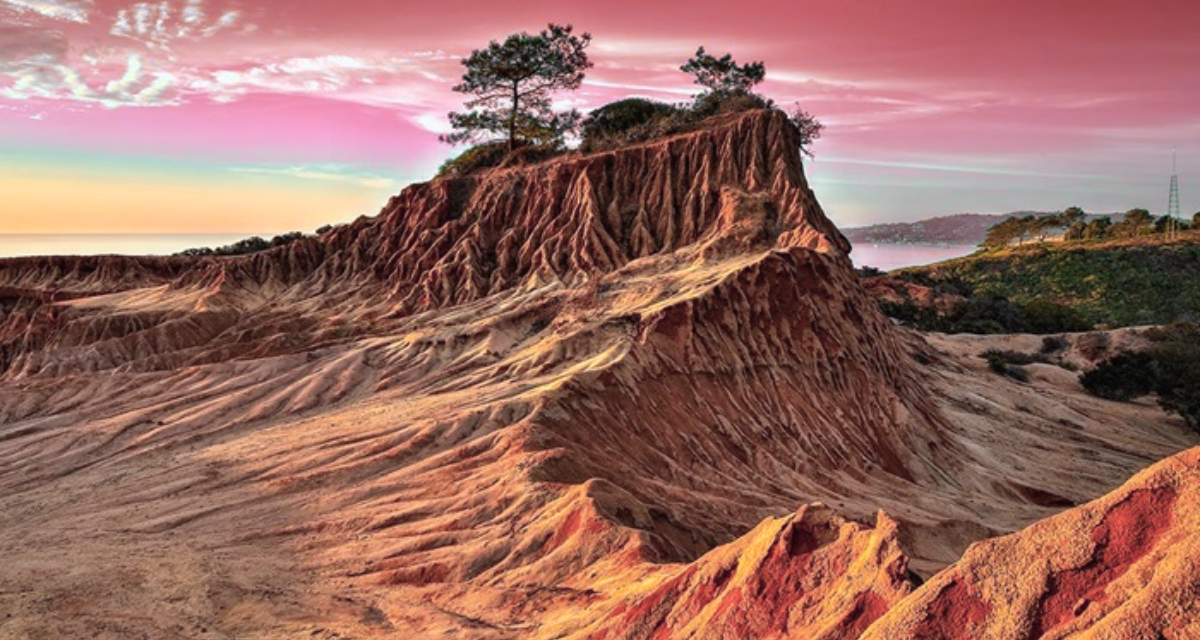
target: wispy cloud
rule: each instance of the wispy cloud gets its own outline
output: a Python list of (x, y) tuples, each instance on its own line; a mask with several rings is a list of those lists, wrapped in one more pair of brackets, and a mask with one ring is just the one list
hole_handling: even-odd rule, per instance
[(825, 163), (842, 164), (881, 168), (956, 173), (1055, 179), (1104, 179), (1106, 176), (1087, 174), (1074, 174), (1052, 173), (974, 164), (965, 161), (940, 163), (932, 162), (894, 160), (875, 160), (832, 157), (825, 157), (820, 160)]
[[(210, 19), (206, 17), (203, 0), (189, 0), (178, 9), (169, 2), (135, 4), (117, 12), (110, 34), (138, 41), (146, 47), (135, 52), (118, 48), (93, 47), (85, 52), (81, 62), (72, 60), (69, 55), (72, 48), (63, 32), (32, 24), (0, 26), (0, 77), (7, 76), (11, 81), (0, 89), (0, 98), (15, 100), (37, 98), (99, 104), (111, 108), (126, 106), (161, 106), (177, 104), (182, 100), (181, 79), (186, 71), (178, 69), (173, 57), (162, 53), (174, 40), (207, 38), (237, 23), (239, 14), (229, 10)], [(71, 19), (87, 15), (83, 5), (57, 0), (0, 0), (0, 7), (16, 6), (45, 15)]]
[(67, 99), (76, 101), (98, 103), (110, 108), (129, 105), (142, 106), (159, 106), (176, 103), (177, 97), (173, 92), (176, 82), (175, 75), (164, 71), (147, 72), (139, 55), (129, 55), (119, 76), (99, 87), (87, 82), (79, 71), (66, 62), (64, 41), (51, 37), (46, 38), (34, 33), (27, 36), (20, 46), (0, 47), (0, 75), (7, 75), (13, 80), (9, 87), (0, 88), (0, 96), (13, 100), (25, 100), (31, 98)]
[(189, 72), (185, 90), (191, 93), (205, 95), (217, 102), (233, 102), (251, 94), (291, 94), (319, 96), (335, 100), (391, 110), (417, 126), (435, 133), (446, 133), (446, 112), (452, 108), (457, 99), (445, 87), (448, 66), (458, 68), (453, 59), (441, 52), (421, 52), (403, 56), (358, 56), (344, 55), (300, 56), (271, 61), (264, 61), (252, 66), (236, 69), (194, 70)]
[(0, 6), (6, 6), (22, 12), (29, 12), (53, 19), (81, 23), (87, 23), (89, 18), (90, 5), (78, 2), (73, 2), (66, 0), (0, 0)]
[(167, 49), (174, 41), (210, 38), (221, 32), (237, 26), (242, 14), (236, 10), (227, 10), (210, 19), (203, 0), (188, 0), (181, 6), (173, 6), (168, 0), (156, 3), (143, 2), (134, 4), (117, 12), (109, 31), (111, 35), (138, 41), (151, 48)]
[(230, 169), (235, 173), (293, 178), (300, 180), (314, 180), (326, 182), (337, 182), (375, 189), (389, 188), (396, 184), (396, 180), (355, 170), (353, 168), (340, 165), (300, 165), (298, 166), (272, 167), (237, 167)]
[(68, 41), (62, 33), (54, 30), (15, 26), (0, 26), (0, 72), (8, 66), (17, 64), (30, 60), (40, 60), (44, 62), (52, 62), (64, 59), (69, 49)]

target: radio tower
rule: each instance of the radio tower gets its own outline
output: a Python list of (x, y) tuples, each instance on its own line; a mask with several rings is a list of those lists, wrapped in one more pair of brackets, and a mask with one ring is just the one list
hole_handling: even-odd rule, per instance
[(1177, 169), (1177, 150), (1173, 149), (1173, 158), (1172, 175), (1170, 181), (1169, 200), (1167, 213), (1168, 217), (1167, 233), (1169, 238), (1173, 238), (1177, 233), (1179, 224), (1178, 220), (1180, 213), (1180, 208), (1178, 184)]

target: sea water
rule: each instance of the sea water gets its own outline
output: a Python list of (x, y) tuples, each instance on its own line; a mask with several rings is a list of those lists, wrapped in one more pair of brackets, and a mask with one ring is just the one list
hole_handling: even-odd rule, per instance
[[(256, 234), (238, 233), (231, 234), (0, 234), (0, 257), (92, 255), (169, 255), (191, 248), (207, 247), (212, 248), (228, 245)], [(257, 234), (268, 239), (274, 234)]]
[(851, 255), (852, 260), (856, 267), (870, 266), (886, 271), (905, 267), (925, 265), (964, 256), (972, 253), (978, 248), (974, 245), (926, 245), (904, 244), (863, 244), (854, 245)]

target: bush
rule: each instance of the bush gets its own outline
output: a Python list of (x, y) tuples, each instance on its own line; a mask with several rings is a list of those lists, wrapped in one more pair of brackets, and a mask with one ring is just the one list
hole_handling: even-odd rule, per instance
[(879, 306), (884, 315), (899, 321), (903, 324), (927, 331), (944, 331), (944, 323), (932, 307), (920, 306), (915, 304), (910, 301), (894, 302), (886, 300), (879, 300)]
[(1064, 336), (1047, 336), (1043, 338), (1040, 350), (1040, 354), (1050, 354), (1066, 350), (1070, 345), (1069, 340)]
[[(671, 105), (638, 98), (631, 98), (608, 104), (593, 111), (583, 123), (583, 139), (579, 150), (589, 152), (614, 148), (627, 144), (647, 141), (699, 129), (706, 119), (726, 114), (763, 109), (776, 109), (774, 102), (744, 90), (717, 90), (700, 93), (689, 103)], [(799, 109), (788, 116), (800, 137), (801, 150), (807, 152), (806, 146), (820, 136), (823, 125), (812, 115)]]
[(1003, 350), (989, 349), (980, 356), (991, 362), (993, 358), (997, 358), (1009, 364), (1022, 365), (1035, 364), (1033, 363), (1047, 364), (1051, 361), (1041, 354), (1027, 354), (1011, 350)]
[(508, 154), (508, 143), (504, 141), (494, 141), (473, 146), (467, 149), (457, 156), (444, 162), (438, 170), (437, 177), (450, 176), (465, 176), (481, 170), (500, 166)]
[(1102, 358), (1108, 351), (1110, 344), (1110, 339), (1107, 333), (1093, 332), (1077, 337), (1075, 344), (1076, 348), (1083, 357), (1088, 360), (1094, 362)]
[(273, 237), (269, 244), (269, 247), (274, 248), (274, 247), (285, 246), (299, 240), (303, 239), (306, 236), (301, 232), (297, 231), (293, 231)]
[(195, 257), (218, 256), (223, 257), (247, 255), (290, 244), (308, 236), (298, 231), (294, 231), (275, 236), (269, 241), (257, 236), (250, 237), (225, 246), (214, 248), (192, 248), (176, 253), (175, 256)]
[(1176, 341), (1156, 344), (1148, 351), (1148, 355), (1153, 358), (1157, 366), (1157, 377), (1155, 381), (1155, 391), (1158, 395), (1160, 405), (1166, 410), (1178, 413), (1193, 430), (1200, 431), (1200, 343), (1193, 341)]
[[(930, 309), (920, 310), (911, 303), (879, 303), (886, 315), (908, 322), (922, 330), (955, 333), (992, 334), (1005, 333), (1038, 333), (1077, 332), (1091, 327), (1074, 309), (1051, 302), (1039, 301), (1019, 305), (1001, 296), (989, 295), (971, 296), (969, 284), (959, 288), (954, 282), (943, 282), (934, 287), (935, 295), (958, 295), (966, 298), (941, 315)], [(902, 273), (902, 279), (919, 284), (919, 279)]]
[(1188, 322), (1178, 321), (1169, 325), (1149, 328), (1143, 333), (1146, 338), (1154, 342), (1171, 342), (1200, 343), (1200, 325)]
[(637, 98), (631, 98), (608, 104), (593, 111), (583, 122), (583, 135), (580, 150), (586, 152), (594, 151), (646, 140), (656, 137), (664, 130), (669, 129), (674, 118), (680, 113), (680, 109), (674, 106), (654, 101)]
[(1029, 332), (1040, 334), (1046, 333), (1086, 331), (1092, 327), (1076, 310), (1061, 304), (1043, 300), (1034, 300), (1022, 305), (1022, 310)]
[(949, 331), (957, 333), (995, 334), (1000, 333), (1017, 333), (1025, 331), (1025, 324), (1019, 307), (1005, 298), (998, 296), (976, 296), (958, 305), (947, 314), (947, 318), (951, 323)]
[(695, 97), (689, 111), (695, 120), (700, 120), (719, 115), (760, 109), (773, 108), (774, 102), (746, 91), (734, 90), (732, 91), (710, 91), (702, 93)]
[(530, 144), (519, 146), (510, 151), (506, 141), (493, 141), (472, 146), (456, 157), (445, 161), (438, 170), (437, 177), (462, 177), (488, 169), (535, 164), (564, 153), (562, 147)]
[(1122, 352), (1081, 375), (1080, 382), (1089, 393), (1098, 397), (1119, 401), (1127, 401), (1147, 395), (1154, 390), (1157, 371), (1155, 359), (1145, 352)]
[(876, 267), (870, 266), (863, 266), (856, 269), (858, 275), (863, 278), (883, 276), (884, 272)]
[(1161, 408), (1179, 414), (1190, 428), (1200, 432), (1200, 344), (1193, 341), (1159, 342), (1145, 352), (1122, 352), (1082, 375), (1080, 380), (1086, 390), (1093, 395), (1113, 400), (1126, 401), (1152, 393), (1157, 393)]
[(1029, 357), (1023, 354), (1009, 351), (1004, 352), (995, 350), (990, 350), (981, 355), (987, 360), (989, 370), (999, 374), (1004, 375), (1020, 382), (1024, 383), (1029, 381), (1030, 377), (1027, 371), (1022, 367), (1010, 363), (1006, 356), (1009, 355), (1015, 356), (1019, 361), (1030, 362)]

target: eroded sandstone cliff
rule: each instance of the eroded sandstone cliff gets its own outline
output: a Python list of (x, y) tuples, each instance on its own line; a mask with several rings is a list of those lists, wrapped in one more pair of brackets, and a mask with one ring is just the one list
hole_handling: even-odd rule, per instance
[(296, 637), (625, 638), (857, 638), (888, 610), (916, 606), (915, 578), (954, 562), (968, 543), (1013, 530), (1106, 492), (1151, 461), (1197, 443), (1153, 411), (1102, 403), (1073, 392), (1051, 368), (1032, 370), (1042, 388), (994, 378), (949, 346), (896, 330), (878, 311), (851, 271), (847, 243), (824, 215), (804, 180), (795, 133), (783, 115), (767, 111), (730, 116), (704, 130), (631, 148), (409, 187), (375, 217), (251, 257), (194, 259), (59, 259), (0, 261), (0, 553), (21, 559), (7, 571), (0, 632), (48, 637)]

